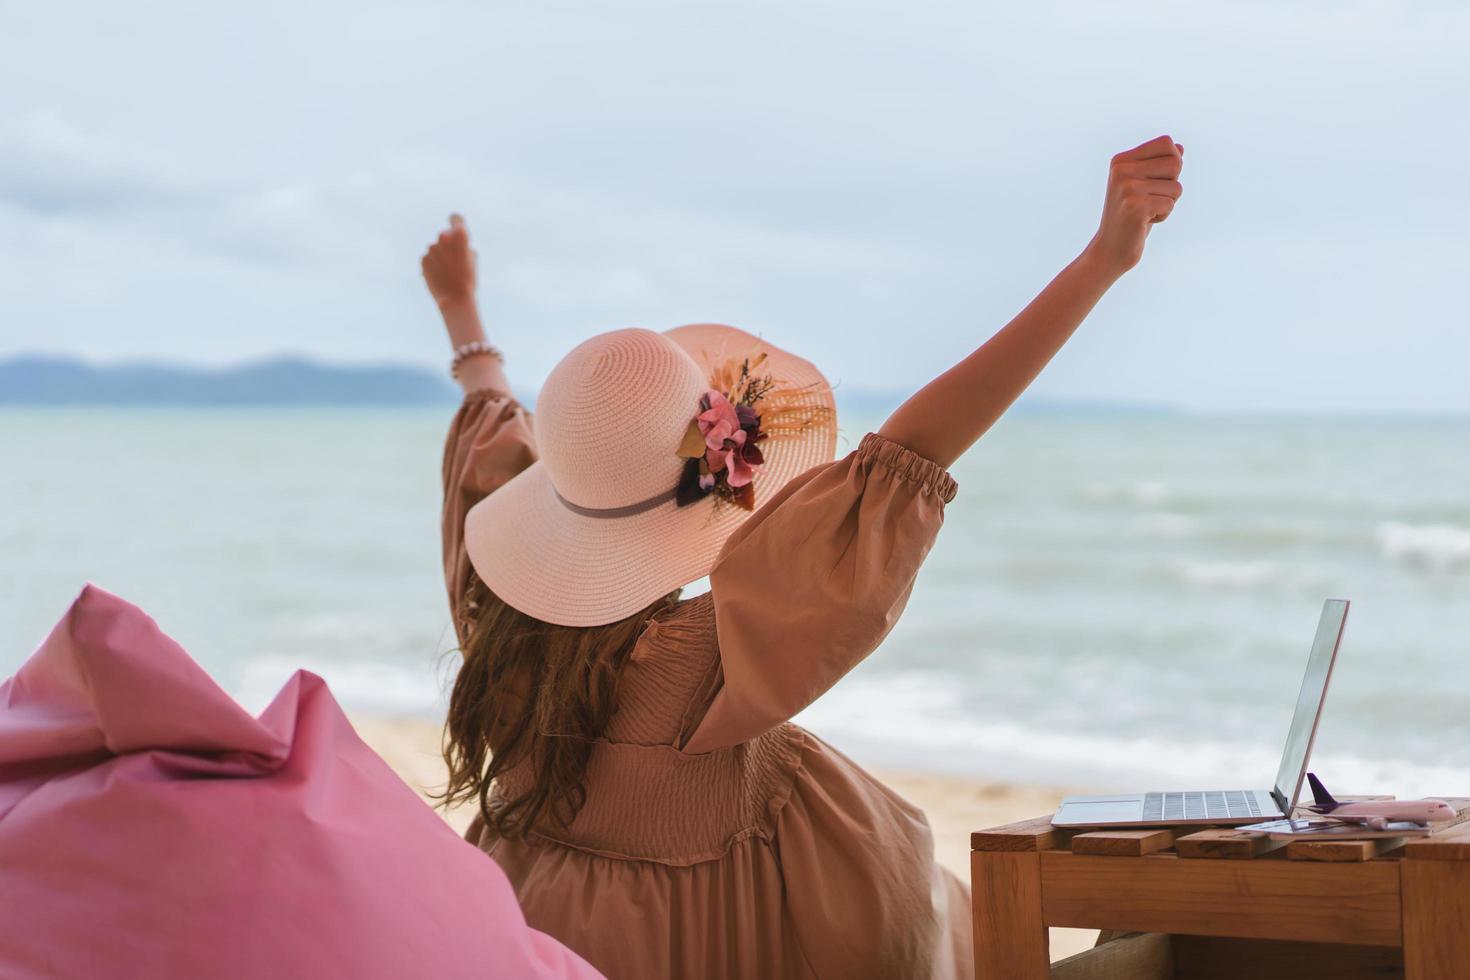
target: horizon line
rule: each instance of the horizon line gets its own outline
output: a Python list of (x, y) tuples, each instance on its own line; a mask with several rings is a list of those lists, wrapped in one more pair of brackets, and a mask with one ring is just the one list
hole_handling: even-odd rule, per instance
[[(1026, 392), (1014, 407), (1025, 413), (1089, 414), (1218, 418), (1303, 418), (1456, 420), (1470, 417), (1470, 405), (1440, 408), (1423, 407), (1375, 408), (1346, 406), (1326, 407), (1212, 407), (1094, 395), (1064, 396)], [(409, 372), (442, 380), (447, 401), (458, 397), (458, 391), (448, 377), (425, 361), (401, 359), (333, 360), (314, 353), (281, 351), (216, 364), (167, 359), (152, 355), (111, 359), (42, 351), (23, 351), (0, 354), (0, 368), (32, 363), (69, 366), (99, 372), (151, 369), (198, 375), (220, 375), (278, 365), (305, 365), (328, 372), (351, 373), (388, 370)], [(0, 392), (0, 407), (164, 407), (189, 405), (224, 408), (328, 405), (332, 402), (305, 402), (288, 398), (230, 402), (182, 400), (55, 401), (25, 400), (8, 401)], [(870, 386), (838, 383), (832, 387), (840, 402), (844, 393), (867, 402), (902, 399), (917, 389), (918, 385)], [(517, 397), (532, 404), (540, 387), (515, 385)], [(369, 397), (358, 404), (373, 403)], [(437, 400), (418, 403), (435, 404)]]

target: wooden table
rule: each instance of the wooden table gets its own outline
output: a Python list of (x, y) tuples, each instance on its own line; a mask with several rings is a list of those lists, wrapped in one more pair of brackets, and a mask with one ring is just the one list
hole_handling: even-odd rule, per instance
[[(972, 881), (977, 979), (1023, 980), (1106, 977), (1307, 978), (1407, 977), (1411, 980), (1467, 980), (1470, 976), (1470, 821), (1427, 838), (1328, 842), (1279, 842), (1233, 830), (1193, 828), (1075, 832), (1051, 827), (1049, 815), (972, 834)], [(1090, 928), (1141, 934), (1051, 965), (1048, 954), (1048, 926)], [(1462, 819), (1470, 816), (1470, 801), (1456, 800)]]

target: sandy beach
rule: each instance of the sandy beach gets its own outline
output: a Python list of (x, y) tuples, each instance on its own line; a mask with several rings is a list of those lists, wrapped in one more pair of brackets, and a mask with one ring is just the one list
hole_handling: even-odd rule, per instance
[[(934, 831), (937, 859), (965, 881), (969, 881), (968, 838), (973, 830), (1033, 817), (1053, 810), (1065, 790), (1018, 786), (937, 774), (873, 770), (886, 783), (926, 812)], [(421, 795), (443, 785), (443, 766), (439, 753), (439, 727), (419, 717), (356, 716), (352, 719), (362, 737)], [(1092, 945), (1097, 934), (1091, 930), (1053, 929), (1051, 933), (1052, 958), (1059, 959)], [(470, 811), (465, 807), (444, 814), (450, 824), (461, 830), (469, 823)]]

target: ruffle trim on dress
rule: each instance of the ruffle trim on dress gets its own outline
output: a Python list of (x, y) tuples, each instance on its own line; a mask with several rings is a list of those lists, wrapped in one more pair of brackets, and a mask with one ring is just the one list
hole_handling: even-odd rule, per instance
[(639, 641), (658, 645), (662, 649), (686, 650), (686, 645), (695, 647), (702, 646), (714, 623), (714, 611), (708, 592), (685, 599), (681, 599), (674, 605), (658, 612), (647, 621)]
[(672, 606), (659, 611), (644, 624), (630, 657), (632, 662), (647, 663), (661, 657), (687, 658), (691, 652), (710, 646), (711, 659), (718, 661), (717, 651), (705, 640), (714, 630), (713, 604), (709, 601), (710, 594), (706, 593), (678, 601)]
[(956, 496), (958, 484), (945, 468), (903, 446), (876, 433), (867, 433), (860, 442), (857, 453), (864, 460), (880, 463), (901, 479), (909, 480), (938, 495), (947, 504)]

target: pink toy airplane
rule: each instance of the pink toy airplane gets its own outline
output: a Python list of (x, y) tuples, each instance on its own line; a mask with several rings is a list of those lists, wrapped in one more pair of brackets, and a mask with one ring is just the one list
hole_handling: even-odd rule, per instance
[(1375, 831), (1385, 830), (1389, 822), (1411, 822), (1423, 825), (1448, 821), (1455, 818), (1457, 812), (1445, 801), (1437, 799), (1357, 801), (1344, 803), (1336, 800), (1326, 789), (1313, 772), (1307, 775), (1316, 803), (1300, 808), (1337, 820), (1365, 825)]

